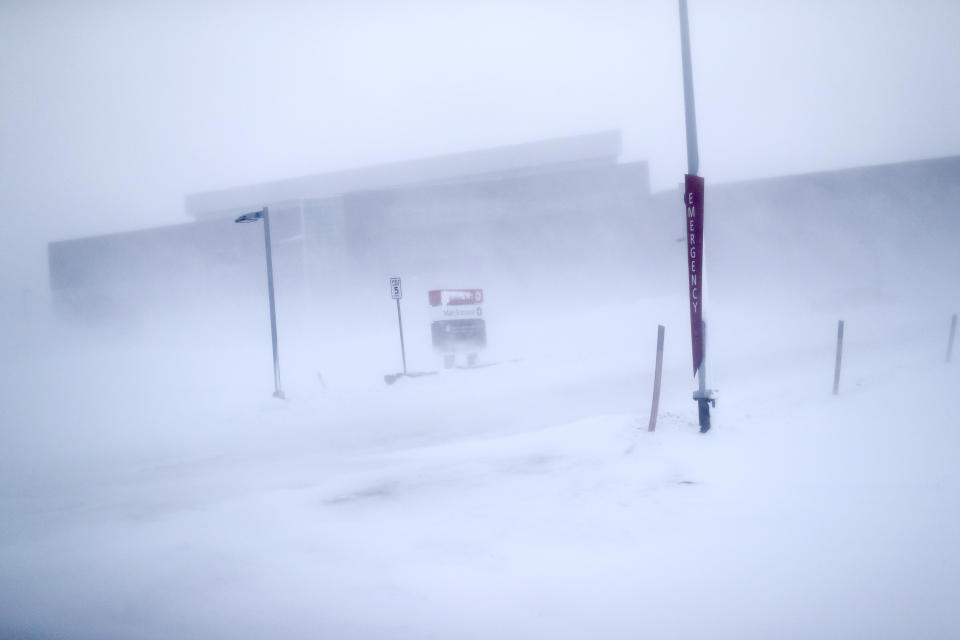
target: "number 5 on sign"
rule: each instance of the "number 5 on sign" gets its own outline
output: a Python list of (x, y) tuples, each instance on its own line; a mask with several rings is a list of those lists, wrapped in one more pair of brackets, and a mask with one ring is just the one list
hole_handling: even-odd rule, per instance
[(402, 297), (401, 279), (399, 277), (395, 278), (390, 278), (390, 285), (391, 295), (393, 299), (401, 299)]

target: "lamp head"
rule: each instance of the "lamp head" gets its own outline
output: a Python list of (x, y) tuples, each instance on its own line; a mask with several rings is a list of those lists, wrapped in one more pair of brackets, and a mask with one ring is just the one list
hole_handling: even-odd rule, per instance
[(261, 210), (259, 211), (253, 212), (242, 215), (235, 219), (235, 223), (250, 223), (255, 222), (263, 218), (263, 211)]

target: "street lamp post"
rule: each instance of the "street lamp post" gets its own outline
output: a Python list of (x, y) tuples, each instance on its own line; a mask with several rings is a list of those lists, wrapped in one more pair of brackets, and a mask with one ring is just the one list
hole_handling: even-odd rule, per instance
[(281, 384), (279, 365), (277, 331), (275, 305), (275, 299), (273, 277), (272, 252), (270, 230), (269, 208), (265, 206), (259, 211), (242, 215), (235, 220), (236, 223), (251, 223), (262, 219), (264, 223), (264, 233), (268, 290), (273, 358), (273, 365), (275, 389), (273, 396), (280, 399), (285, 399)]

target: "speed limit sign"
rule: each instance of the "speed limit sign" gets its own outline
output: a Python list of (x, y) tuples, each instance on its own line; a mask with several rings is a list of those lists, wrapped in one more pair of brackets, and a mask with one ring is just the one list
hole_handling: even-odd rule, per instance
[(390, 284), (391, 298), (400, 300), (402, 297), (401, 278), (397, 277), (390, 279)]

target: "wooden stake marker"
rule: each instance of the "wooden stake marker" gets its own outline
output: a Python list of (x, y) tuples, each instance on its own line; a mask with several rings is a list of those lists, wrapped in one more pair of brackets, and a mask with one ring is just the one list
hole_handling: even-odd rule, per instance
[(658, 325), (657, 353), (656, 357), (655, 376), (652, 403), (648, 429), (649, 432), (655, 431), (657, 418), (661, 387), (662, 365), (663, 359), (664, 337), (665, 327), (662, 325)]
[(951, 362), (953, 348), (958, 319), (958, 315), (953, 313), (951, 324), (948, 341), (946, 360), (947, 364)]
[(836, 352), (835, 371), (833, 389), (833, 395), (837, 395), (839, 391), (843, 346), (844, 324), (843, 320), (838, 321), (837, 345)]

